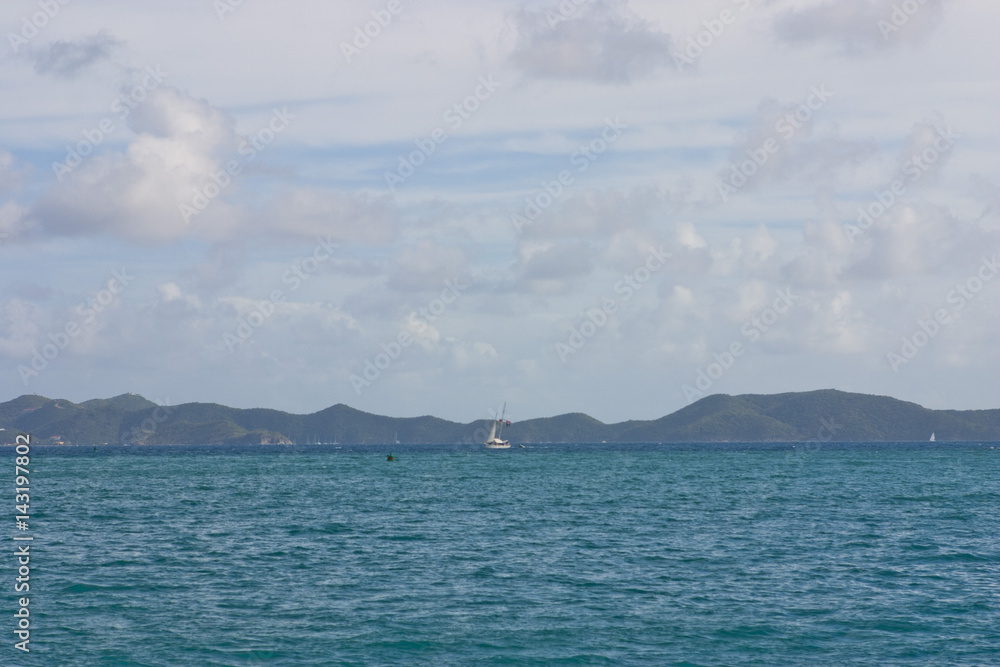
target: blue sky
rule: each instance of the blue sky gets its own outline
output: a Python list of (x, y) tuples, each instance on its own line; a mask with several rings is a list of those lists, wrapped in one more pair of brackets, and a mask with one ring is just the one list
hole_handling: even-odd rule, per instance
[(472, 420), (507, 401), (516, 420), (580, 410), (605, 421), (663, 416), (704, 395), (837, 389), (890, 395), (936, 408), (986, 408), (998, 405), (996, 319), (1000, 304), (998, 193), (998, 52), (992, 29), (1000, 20), (1000, 6), (984, 1), (797, 0), (489, 2), (284, 2), (9, 2), (0, 11), (0, 401), (29, 392), (77, 400), (135, 392), (162, 402), (206, 401), (307, 412), (342, 402), (374, 413)]

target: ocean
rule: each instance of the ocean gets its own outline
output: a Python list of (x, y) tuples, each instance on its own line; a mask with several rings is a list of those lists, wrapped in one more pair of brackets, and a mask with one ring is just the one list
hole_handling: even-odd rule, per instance
[[(2, 665), (765, 665), (1000, 665), (1000, 443), (693, 445), (535, 445), (498, 452), (470, 446), (120, 447), (32, 447), (30, 531), (30, 654), (15, 649), (14, 543), (0, 561), (4, 595)], [(15, 452), (10, 448), (7, 467), (13, 481)]]

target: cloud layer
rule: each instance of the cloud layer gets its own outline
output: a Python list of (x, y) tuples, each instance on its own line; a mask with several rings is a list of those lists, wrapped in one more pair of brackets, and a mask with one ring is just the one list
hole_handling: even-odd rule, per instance
[[(988, 33), (999, 12), (992, 3), (797, 0), (657, 3), (598, 0), (555, 3), (409, 3), (389, 20), (364, 3), (245, 3), (222, 17), (194, 1), (153, 8), (110, 0), (98, 9), (72, 4), (29, 38), (20, 34), (32, 3), (4, 3), (0, 24), (19, 38), (3, 56), (0, 138), (0, 365), (8, 398), (30, 392), (79, 399), (136, 391), (153, 397), (310, 411), (341, 401), (373, 412), (473, 419), (507, 399), (518, 418), (581, 410), (607, 420), (660, 417), (702, 393), (775, 392), (829, 387), (898, 396), (934, 407), (996, 407), (995, 314), (1000, 303), (998, 199), (995, 40)], [(736, 343), (746, 351), (715, 377), (714, 367)], [(694, 66), (676, 64), (692, 42), (699, 45)], [(385, 174), (403, 175), (390, 190)]]

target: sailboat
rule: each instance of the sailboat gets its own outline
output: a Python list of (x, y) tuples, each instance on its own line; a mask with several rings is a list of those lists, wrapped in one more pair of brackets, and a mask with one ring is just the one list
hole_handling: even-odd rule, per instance
[(932, 433), (929, 440), (930, 442), (934, 442), (936, 441), (936, 437), (934, 432), (932, 432)]
[(505, 423), (504, 420), (506, 408), (505, 402), (500, 419), (492, 420), (491, 432), (489, 438), (483, 443), (487, 449), (509, 449), (511, 445), (509, 441), (501, 439), (503, 427)]

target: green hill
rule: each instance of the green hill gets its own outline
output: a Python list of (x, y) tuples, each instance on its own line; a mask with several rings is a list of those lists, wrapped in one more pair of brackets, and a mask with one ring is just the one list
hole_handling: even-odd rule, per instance
[(0, 428), (30, 433), (39, 441), (68, 442), (93, 444), (119, 442), (120, 425), (126, 417), (156, 404), (134, 394), (127, 394), (105, 400), (92, 400), (77, 404), (61, 399), (52, 400), (37, 396), (23, 396), (0, 405)]
[[(934, 432), (940, 441), (1000, 441), (1000, 410), (934, 410), (888, 397), (824, 390), (772, 395), (711, 395), (660, 419), (605, 424), (585, 414), (574, 413), (516, 423), (504, 430), (504, 437), (518, 443), (553, 442), (598, 442), (855, 441), (924, 441)], [(390, 444), (396, 441), (413, 444), (450, 443), (481, 444), (488, 434), (488, 420), (462, 424), (433, 417), (395, 418), (376, 415), (339, 404), (305, 416), (267, 409), (240, 409), (203, 402), (161, 407), (133, 393), (109, 399), (95, 399), (76, 404), (66, 400), (25, 395), (0, 405), (0, 443), (11, 444), (18, 433), (30, 433), (36, 442), (160, 444), (304, 443)]]

